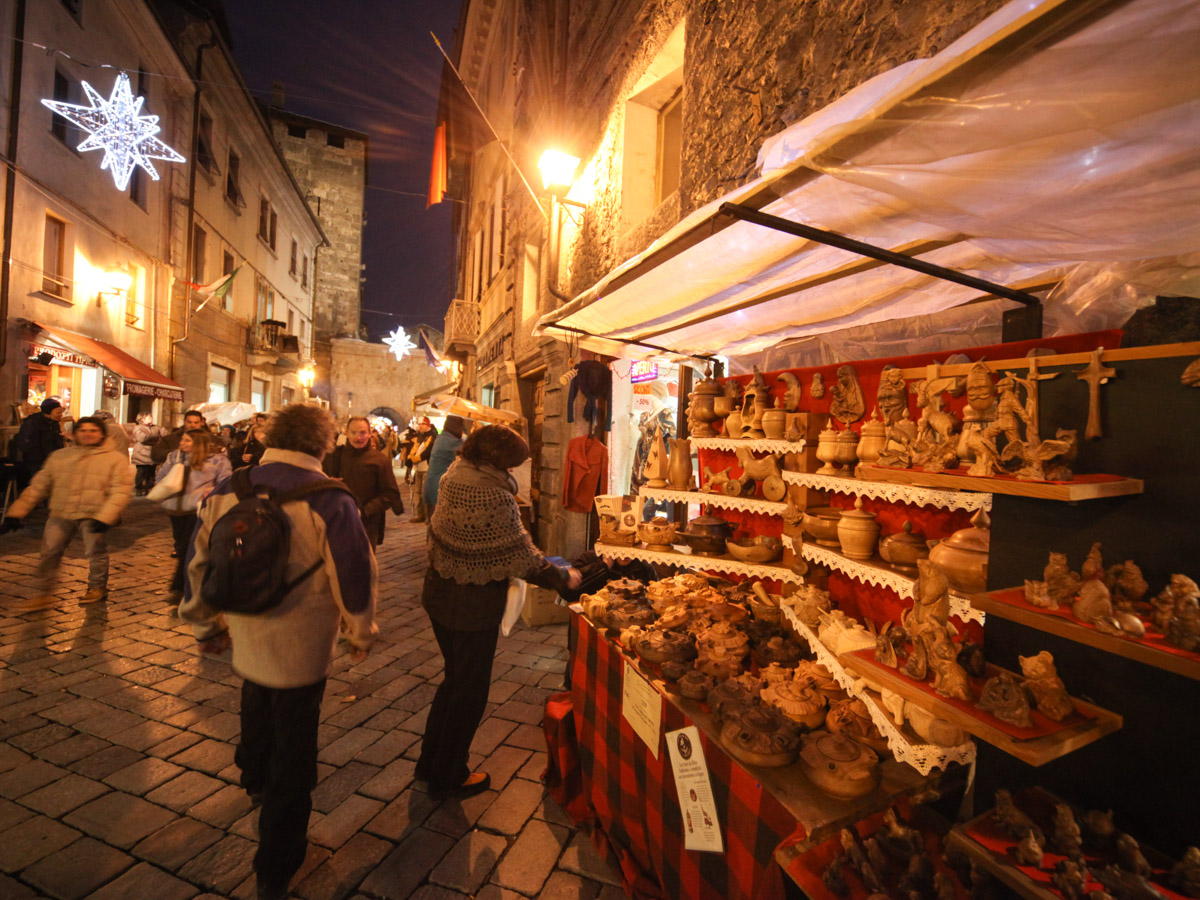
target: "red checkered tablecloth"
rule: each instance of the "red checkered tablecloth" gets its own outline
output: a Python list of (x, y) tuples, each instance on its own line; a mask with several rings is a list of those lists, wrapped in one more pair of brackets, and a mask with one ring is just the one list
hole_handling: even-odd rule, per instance
[[(784, 897), (782, 871), (774, 860), (775, 849), (786, 840), (804, 836), (797, 821), (760, 783), (701, 730), (701, 739), (723, 832), (724, 854), (684, 850), (683, 825), (668, 752), (662, 740), (657, 760), (621, 714), (624, 657), (620, 648), (601, 635), (583, 615), (572, 615), (574, 646), (570, 667), (572, 689), (568, 711), (564, 695), (556, 695), (548, 706), (545, 729), (549, 746), (551, 793), (582, 824), (591, 824), (594, 842), (620, 865), (627, 891), (636, 898), (705, 898), (771, 900)], [(669, 697), (664, 696), (662, 734), (694, 724)]]

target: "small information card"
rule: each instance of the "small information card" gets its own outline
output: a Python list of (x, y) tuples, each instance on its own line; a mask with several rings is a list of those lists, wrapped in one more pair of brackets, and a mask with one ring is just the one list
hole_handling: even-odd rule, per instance
[(622, 693), (622, 715), (630, 724), (635, 732), (646, 744), (655, 758), (658, 759), (662, 720), (662, 697), (656, 688), (641, 675), (629, 661), (625, 659)]
[(665, 734), (683, 818), (685, 849), (723, 853), (723, 839), (711, 787), (710, 777), (698, 732), (694, 725)]

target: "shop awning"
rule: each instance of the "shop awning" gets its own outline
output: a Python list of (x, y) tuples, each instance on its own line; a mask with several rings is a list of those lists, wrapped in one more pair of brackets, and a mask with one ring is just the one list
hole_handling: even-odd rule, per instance
[[(716, 353), (743, 357), (806, 336), (936, 314), (987, 298), (980, 292), (729, 217), (719, 207), (728, 202), (833, 231), (1013, 288), (1037, 291), (1068, 279), (1072, 291), (1056, 291), (1046, 308), (1048, 334), (1109, 327), (1108, 315), (1128, 314), (1139, 301), (1119, 289), (1134, 279), (1149, 297), (1200, 272), (1200, 70), (1194, 52), (1200, 44), (1200, 5), (1191, 0), (1021, 0), (1005, 6), (934, 58), (909, 62), (877, 77), (766, 142), (759, 155), (761, 177), (698, 210), (571, 302), (541, 318), (536, 331), (609, 354), (653, 356), (655, 350), (622, 342), (653, 344), (680, 356)], [(1011, 300), (980, 305), (990, 309), (1016, 307)], [(951, 316), (959, 329), (970, 311)]]
[(523, 417), (512, 411), (488, 407), (470, 400), (449, 394), (439, 394), (416, 403), (417, 414), (449, 416), (453, 415), (490, 424), (512, 425), (521, 421)]
[(115, 373), (124, 380), (124, 393), (139, 396), (146, 396), (183, 402), (184, 396), (184, 387), (112, 344), (80, 334), (34, 322), (29, 325), (78, 353), (94, 360), (101, 366)]

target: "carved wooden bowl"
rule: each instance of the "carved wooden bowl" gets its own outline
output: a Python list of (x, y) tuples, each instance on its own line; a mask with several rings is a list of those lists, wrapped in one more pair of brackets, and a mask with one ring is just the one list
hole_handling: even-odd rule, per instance
[(719, 681), (733, 678), (741, 673), (744, 653), (738, 652), (732, 652), (724, 646), (704, 644), (700, 650), (699, 656), (695, 664), (695, 668), (712, 676)]
[(813, 689), (831, 699), (842, 699), (845, 695), (842, 689), (834, 678), (825, 667), (814, 661), (801, 660), (794, 669), (793, 680), (802, 685)]
[(645, 632), (635, 643), (633, 649), (638, 656), (645, 661), (654, 664), (661, 664), (667, 661), (684, 662), (695, 658), (697, 654), (694, 640), (690, 635), (656, 628)]
[(859, 698), (849, 698), (832, 703), (826, 718), (826, 726), (830, 733), (847, 737), (865, 744), (877, 752), (882, 757), (888, 753), (887, 741), (880, 732), (871, 718), (864, 701)]
[(614, 608), (610, 607), (608, 617), (610, 627), (621, 629), (634, 625), (645, 627), (652, 625), (658, 617), (650, 607), (639, 605), (635, 603), (626, 602), (622, 605)]
[(807, 510), (804, 514), (802, 524), (804, 532), (811, 536), (818, 544), (835, 547), (840, 546), (838, 535), (838, 526), (842, 513), (840, 509), (832, 507), (818, 507)]
[(794, 669), (783, 666), (778, 663), (772, 662), (764, 668), (760, 668), (760, 674), (763, 680), (769, 685), (790, 680)]
[(678, 679), (678, 685), (679, 693), (684, 697), (699, 702), (705, 701), (710, 693), (716, 685), (716, 680), (711, 676), (694, 668)]
[(736, 540), (726, 540), (726, 549), (736, 559), (744, 562), (756, 564), (766, 564), (777, 560), (782, 556), (783, 547), (781, 538), (771, 536), (761, 535), (755, 537)]
[(711, 712), (719, 721), (740, 716), (742, 711), (758, 704), (758, 694), (735, 677), (719, 682), (708, 692), (706, 700)]
[(749, 645), (749, 639), (746, 634), (726, 621), (715, 622), (705, 633), (697, 635), (697, 639), (705, 645), (714, 648), (719, 647), (739, 657), (744, 655)]
[(792, 641), (782, 637), (773, 637), (768, 640), (756, 646), (753, 651), (754, 661), (762, 668), (772, 664), (776, 664), (791, 668), (797, 665), (803, 654), (801, 647)]
[(651, 521), (639, 523), (637, 527), (638, 536), (646, 545), (649, 550), (670, 550), (676, 535), (676, 524), (663, 517), (657, 517)]
[(657, 626), (662, 629), (673, 630), (684, 630), (693, 617), (692, 611), (684, 604), (675, 604), (660, 611)]
[(609, 596), (631, 601), (641, 601), (646, 595), (646, 586), (639, 580), (627, 578), (620, 578), (607, 583), (606, 588)]

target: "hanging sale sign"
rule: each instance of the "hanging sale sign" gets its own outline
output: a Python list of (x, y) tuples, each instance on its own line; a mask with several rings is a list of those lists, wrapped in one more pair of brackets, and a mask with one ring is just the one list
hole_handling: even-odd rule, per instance
[(654, 757), (658, 759), (662, 719), (662, 697), (654, 686), (641, 676), (628, 660), (625, 660), (622, 690), (622, 715), (630, 724), (635, 732), (644, 741)]
[(658, 363), (643, 361), (635, 361), (631, 363), (630, 372), (630, 381), (635, 384), (652, 381), (658, 378)]

